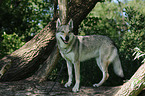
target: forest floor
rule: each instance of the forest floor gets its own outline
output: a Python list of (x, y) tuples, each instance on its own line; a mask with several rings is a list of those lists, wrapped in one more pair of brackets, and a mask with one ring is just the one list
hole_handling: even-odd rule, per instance
[[(81, 86), (80, 91), (76, 93), (74, 93), (70, 90), (72, 90), (72, 87), (68, 88), (63, 87), (63, 85), (59, 83), (56, 83), (56, 84), (53, 89), (49, 92), (49, 91), (52, 87), (54, 83), (55, 82), (50, 81), (46, 81), (42, 83), (34, 82), (35, 81), (20, 80), (22, 81), (6, 82), (0, 82), (0, 96), (113, 96), (112, 94), (116, 93), (120, 88), (120, 86), (113, 87), (109, 87), (103, 86), (97, 88), (91, 87), (87, 87)], [(140, 95), (138, 96), (145, 96), (145, 91), (142, 91)]]

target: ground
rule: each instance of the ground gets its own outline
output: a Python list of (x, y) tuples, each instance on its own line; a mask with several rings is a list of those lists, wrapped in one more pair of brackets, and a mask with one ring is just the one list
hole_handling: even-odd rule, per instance
[[(70, 90), (73, 88), (67, 88), (63, 87), (63, 85), (57, 82), (53, 89), (50, 92), (50, 90), (52, 87), (54, 83), (55, 82), (50, 81), (46, 81), (42, 83), (40, 83), (32, 81), (22, 80), (23, 81), (6, 82), (0, 82), (0, 96), (112, 96), (112, 94), (116, 92), (120, 87), (121, 86), (112, 87), (108, 87), (102, 86), (97, 88), (91, 87), (87, 87), (81, 86), (80, 91), (81, 92), (75, 93), (74, 93)], [(145, 92), (141, 91), (143, 92), (138, 96), (145, 96)]]

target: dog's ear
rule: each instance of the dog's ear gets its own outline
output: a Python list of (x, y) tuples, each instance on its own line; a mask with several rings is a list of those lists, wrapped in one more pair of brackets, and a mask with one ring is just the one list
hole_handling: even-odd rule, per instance
[(70, 28), (73, 29), (73, 20), (71, 18), (70, 21), (68, 23)]
[(59, 18), (58, 17), (56, 24), (56, 28), (59, 28), (61, 26), (61, 22)]

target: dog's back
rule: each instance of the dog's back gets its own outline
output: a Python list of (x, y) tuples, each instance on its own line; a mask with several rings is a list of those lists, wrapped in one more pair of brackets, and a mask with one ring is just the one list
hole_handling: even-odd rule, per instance
[(77, 36), (79, 41), (79, 49), (80, 61), (84, 61), (89, 59), (92, 58), (97, 58), (99, 55), (99, 51), (104, 50), (102, 51), (107, 52), (104, 54), (109, 54), (111, 50), (115, 47), (112, 41), (109, 37), (100, 35), (90, 35), (88, 36)]

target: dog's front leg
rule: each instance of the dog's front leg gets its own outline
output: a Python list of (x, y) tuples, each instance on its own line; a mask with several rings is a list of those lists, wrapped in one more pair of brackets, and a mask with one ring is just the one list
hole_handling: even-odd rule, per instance
[(67, 65), (69, 78), (67, 84), (66, 82), (65, 87), (69, 87), (72, 83), (72, 63), (69, 61), (67, 61)]
[(78, 60), (78, 62), (74, 64), (75, 72), (75, 77), (76, 81), (75, 85), (72, 90), (74, 92), (80, 91), (79, 90), (80, 78), (80, 62)]

